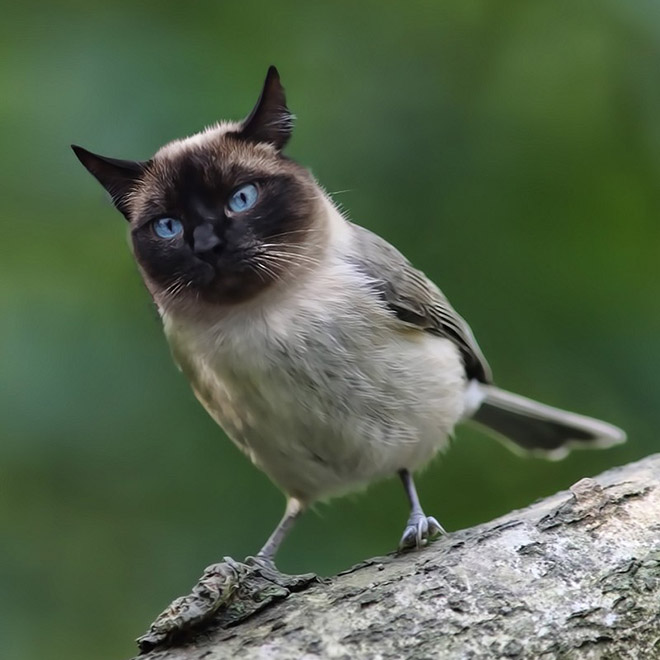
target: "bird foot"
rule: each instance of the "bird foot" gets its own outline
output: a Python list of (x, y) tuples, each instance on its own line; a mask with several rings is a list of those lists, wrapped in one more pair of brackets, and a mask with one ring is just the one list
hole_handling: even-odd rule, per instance
[(446, 534), (446, 531), (434, 517), (428, 517), (422, 512), (419, 512), (411, 514), (399, 544), (399, 551), (403, 551), (411, 549), (419, 549), (425, 546), (431, 538), (441, 534)]
[(256, 573), (265, 579), (272, 583), (292, 591), (298, 591), (307, 586), (313, 582), (323, 582), (323, 579), (313, 573), (297, 574), (291, 575), (280, 572), (272, 559), (259, 555), (246, 557), (245, 564), (250, 567), (253, 567)]
[(272, 602), (286, 597), (292, 592), (302, 590), (317, 579), (315, 574), (286, 575), (279, 572), (272, 561), (261, 557), (248, 557), (243, 563), (226, 556), (223, 562), (208, 566), (190, 594), (176, 599), (154, 621), (147, 632), (136, 640), (141, 652), (145, 653), (157, 647), (163, 647), (175, 643), (204, 628), (211, 620), (218, 621), (223, 628), (235, 625), (252, 614), (262, 609)]

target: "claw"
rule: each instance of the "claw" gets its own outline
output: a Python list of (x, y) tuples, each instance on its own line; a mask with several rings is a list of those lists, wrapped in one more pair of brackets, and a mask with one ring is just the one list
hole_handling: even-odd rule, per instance
[(399, 550), (402, 551), (410, 549), (420, 549), (426, 545), (430, 539), (440, 534), (445, 534), (446, 532), (436, 519), (432, 517), (427, 517), (423, 514), (411, 514), (399, 544)]
[(429, 537), (434, 537), (438, 535), (445, 535), (447, 532), (437, 520), (434, 517), (430, 516), (427, 518)]

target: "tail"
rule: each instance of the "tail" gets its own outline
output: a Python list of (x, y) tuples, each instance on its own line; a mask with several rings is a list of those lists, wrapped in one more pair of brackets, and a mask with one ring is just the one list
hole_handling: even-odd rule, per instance
[[(555, 460), (563, 458), (572, 448), (605, 448), (625, 442), (626, 438), (625, 432), (617, 427), (599, 420), (551, 407), (521, 396), (500, 389), (494, 386), (473, 382), (469, 389), (468, 399), (474, 402), (475, 396), (481, 400), (481, 404), (471, 416), (471, 420), (527, 451), (540, 454), (547, 458)], [(478, 394), (474, 392), (475, 385), (478, 389)]]

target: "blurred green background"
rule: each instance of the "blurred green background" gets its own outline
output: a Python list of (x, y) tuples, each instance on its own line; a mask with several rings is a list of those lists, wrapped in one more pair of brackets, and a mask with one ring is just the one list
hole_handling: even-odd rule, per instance
[[(10, 659), (119, 659), (134, 654), (133, 640), (171, 599), (187, 591), (208, 563), (256, 552), (282, 513), (283, 499), (272, 485), (237, 452), (199, 406), (170, 359), (156, 316), (127, 249), (125, 224), (67, 147), (72, 141), (110, 156), (146, 159), (162, 144), (224, 118), (241, 118), (253, 107), (268, 64), (278, 65), (298, 122), (288, 153), (308, 166), (355, 220), (387, 237), (440, 284), (474, 330), (501, 385), (547, 402), (604, 418), (628, 429), (629, 444), (608, 452), (578, 453), (559, 463), (517, 457), (486, 437), (461, 427), (453, 449), (424, 473), (418, 483), (425, 506), (451, 531), (486, 520), (604, 470), (656, 451), (658, 434), (660, 187), (660, 4), (629, 0), (338, 2), (94, 2), (6, 3), (0, 28), (0, 255), (0, 657)], [(408, 511), (398, 483), (393, 479), (358, 495), (318, 506), (296, 529), (281, 552), (281, 569), (328, 574), (395, 547)]]

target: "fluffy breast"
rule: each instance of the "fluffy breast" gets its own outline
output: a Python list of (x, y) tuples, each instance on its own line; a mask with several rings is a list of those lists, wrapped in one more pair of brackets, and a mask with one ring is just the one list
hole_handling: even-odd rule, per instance
[(363, 277), (349, 265), (337, 261), (276, 304), (247, 309), (211, 322), (193, 322), (164, 315), (164, 326), (176, 359), (190, 380), (200, 401), (238, 446), (286, 492), (306, 502), (356, 488), (404, 468), (415, 469), (430, 459), (443, 444), (464, 411), (465, 375), (459, 352), (449, 340), (402, 326), (382, 304)]

